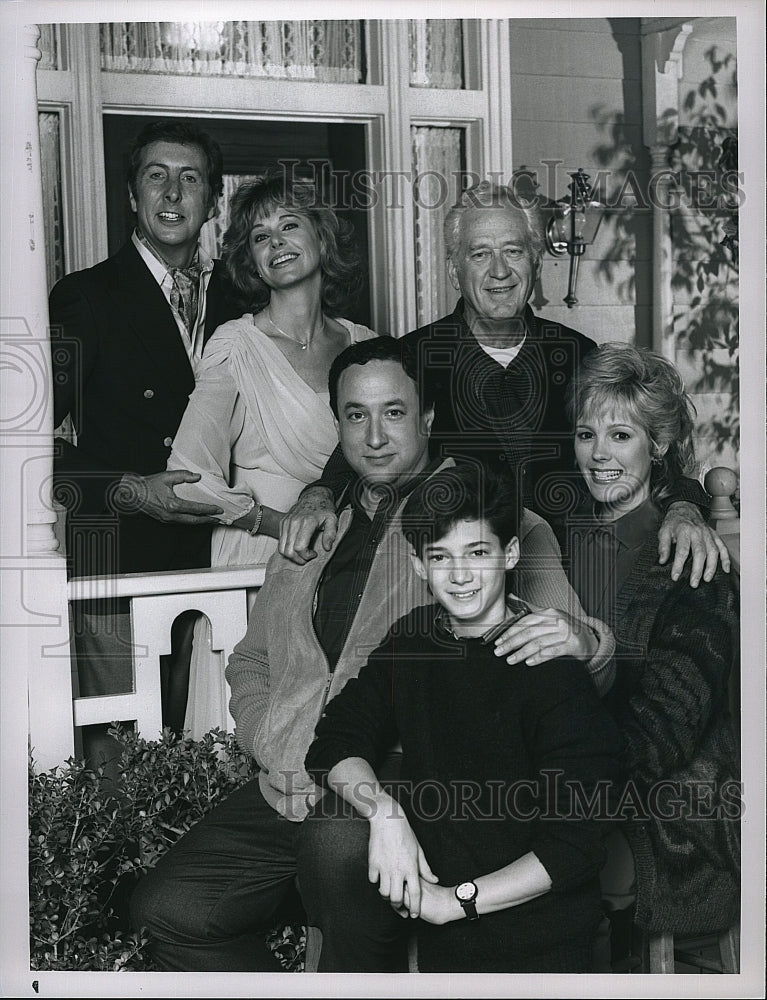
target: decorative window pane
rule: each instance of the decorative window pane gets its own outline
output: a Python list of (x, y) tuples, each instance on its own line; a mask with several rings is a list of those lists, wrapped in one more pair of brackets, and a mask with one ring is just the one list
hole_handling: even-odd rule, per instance
[(463, 161), (462, 150), (462, 130), (458, 128), (428, 127), (411, 127), (412, 154), (414, 177), (415, 229), (417, 289), (417, 313), (419, 325), (424, 325), (451, 311), (458, 297), (447, 278), (443, 233), (443, 223), (447, 213), (460, 197)]
[(462, 25), (460, 20), (425, 19), (409, 21), (410, 75), (410, 86), (422, 88), (463, 89), (464, 85), (462, 55), (463, 49)]
[(58, 25), (54, 24), (43, 24), (38, 25), (41, 33), (38, 45), (42, 55), (39, 64), (39, 68), (45, 70), (57, 70), (61, 68), (59, 60)]
[(39, 113), (38, 118), (40, 142), (43, 200), (43, 221), (44, 225), (47, 280), (49, 289), (65, 274), (62, 226), (62, 216), (60, 134), (60, 122), (58, 113)]
[(274, 78), (339, 83), (358, 83), (362, 81), (363, 26), (361, 21), (332, 21), (129, 22), (101, 24), (101, 68), (111, 71)]

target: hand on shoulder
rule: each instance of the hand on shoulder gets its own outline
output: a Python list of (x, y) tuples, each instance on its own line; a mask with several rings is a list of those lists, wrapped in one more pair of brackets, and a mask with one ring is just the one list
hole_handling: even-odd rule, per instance
[(496, 642), (495, 656), (506, 656), (509, 664), (524, 662), (529, 666), (536, 666), (558, 657), (568, 656), (583, 661), (591, 659), (595, 654), (599, 644), (596, 635), (588, 625), (563, 611), (552, 608), (548, 608), (532, 612), (510, 627)]
[(672, 543), (675, 547), (671, 573), (673, 581), (679, 580), (688, 557), (692, 559), (690, 571), (690, 586), (697, 587), (702, 579), (707, 583), (712, 580), (719, 564), (726, 574), (730, 569), (730, 559), (727, 547), (719, 535), (705, 524), (698, 508), (692, 502), (678, 501), (670, 505), (658, 533), (659, 562), (663, 566), (670, 558)]
[(306, 489), (293, 506), (282, 519), (279, 538), (279, 551), (285, 558), (302, 565), (317, 556), (316, 547), (318, 540), (326, 551), (330, 551), (335, 540), (338, 524), (332, 493), (327, 487), (317, 486)]

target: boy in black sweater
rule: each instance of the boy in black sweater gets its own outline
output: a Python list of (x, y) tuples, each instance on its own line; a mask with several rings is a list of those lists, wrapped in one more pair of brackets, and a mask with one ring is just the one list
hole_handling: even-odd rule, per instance
[[(419, 608), (399, 620), (359, 674), (328, 705), (306, 759), (306, 769), (369, 820), (368, 877), (399, 915), (418, 919), (418, 965), (423, 972), (591, 972), (594, 936), (601, 915), (598, 873), (603, 861), (602, 834), (613, 787), (619, 777), (620, 737), (580, 662), (563, 656), (538, 669), (504, 663), (493, 654), (493, 636), (530, 610), (506, 591), (507, 573), (518, 561), (517, 506), (511, 491), (490, 480), (477, 468), (466, 465), (436, 474), (412, 495), (402, 515), (416, 572), (428, 581), (437, 604)], [(396, 798), (378, 782), (374, 770), (394, 733), (401, 739), (403, 756)]]

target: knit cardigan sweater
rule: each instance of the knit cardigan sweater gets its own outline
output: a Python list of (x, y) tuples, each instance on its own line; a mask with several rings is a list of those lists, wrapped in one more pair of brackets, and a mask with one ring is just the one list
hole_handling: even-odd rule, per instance
[(617, 678), (610, 699), (627, 748), (627, 769), (646, 811), (623, 826), (635, 858), (637, 882), (636, 922), (650, 932), (704, 933), (728, 926), (738, 918), (740, 874), (739, 825), (740, 798), (739, 771), (728, 704), (728, 676), (737, 658), (738, 612), (736, 594), (727, 575), (719, 571), (711, 582), (692, 589), (688, 570), (674, 583), (668, 567), (657, 564), (657, 540), (652, 536), (640, 549), (634, 565), (617, 598), (615, 619)]

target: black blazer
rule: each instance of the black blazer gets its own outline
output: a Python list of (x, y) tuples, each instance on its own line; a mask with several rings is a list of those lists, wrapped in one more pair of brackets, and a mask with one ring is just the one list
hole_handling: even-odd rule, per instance
[[(155, 571), (209, 566), (211, 528), (164, 523), (145, 516), (121, 514), (113, 501), (114, 488), (126, 471), (144, 475), (164, 471), (172, 442), (194, 386), (194, 375), (165, 295), (130, 241), (113, 256), (91, 268), (68, 275), (55, 285), (50, 296), (50, 311), (55, 427), (70, 413), (78, 435), (77, 447), (60, 438), (55, 439), (54, 478), (56, 496), (68, 509), (67, 549), (71, 572), (75, 575)], [(218, 325), (242, 313), (220, 262), (216, 262), (207, 290), (204, 339), (208, 339)]]

